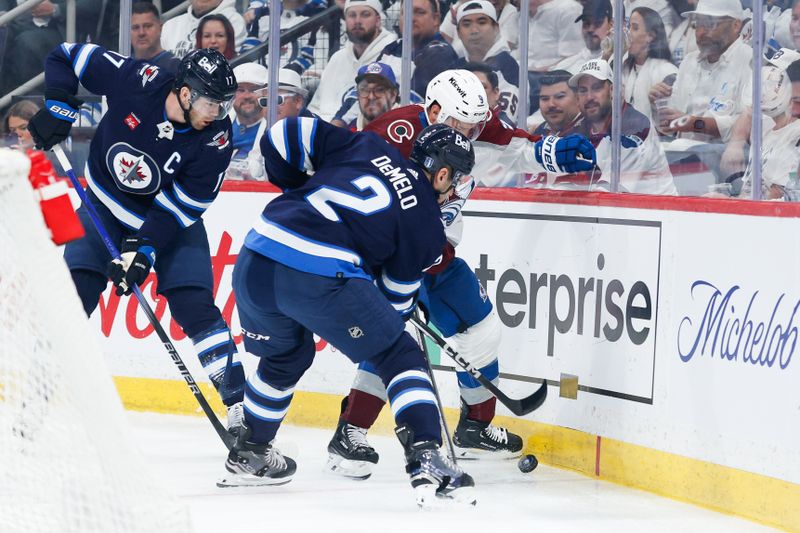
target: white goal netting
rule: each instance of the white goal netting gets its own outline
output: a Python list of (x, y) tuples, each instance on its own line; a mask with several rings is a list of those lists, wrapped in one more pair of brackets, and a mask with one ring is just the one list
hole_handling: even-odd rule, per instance
[(129, 441), (124, 411), (81, 305), (60, 251), (52, 243), (27, 178), (29, 163), (23, 154), (0, 148), (0, 350), (0, 533), (189, 532), (189, 514), (176, 498), (170, 496), (150, 474), (144, 458)]

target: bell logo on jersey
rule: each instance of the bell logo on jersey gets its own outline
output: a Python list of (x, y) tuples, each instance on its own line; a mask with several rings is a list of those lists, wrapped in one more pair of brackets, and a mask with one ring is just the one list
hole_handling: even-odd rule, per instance
[(158, 75), (159, 71), (159, 67), (147, 64), (144, 64), (139, 70), (137, 74), (141, 76), (142, 80), (142, 87), (144, 87), (147, 83), (151, 81)]
[(397, 144), (403, 144), (404, 140), (412, 140), (414, 133), (414, 127), (408, 120), (400, 119), (391, 123), (387, 129), (387, 134), (392, 141)]
[(108, 151), (106, 155), (106, 164), (109, 171), (115, 178), (115, 182), (118, 188), (126, 193), (146, 195), (154, 193), (159, 189), (161, 180), (159, 168), (151, 156), (125, 143), (116, 143)]
[(224, 130), (217, 133), (207, 145), (207, 146), (216, 147), (221, 151), (229, 145), (229, 138), (228, 131)]

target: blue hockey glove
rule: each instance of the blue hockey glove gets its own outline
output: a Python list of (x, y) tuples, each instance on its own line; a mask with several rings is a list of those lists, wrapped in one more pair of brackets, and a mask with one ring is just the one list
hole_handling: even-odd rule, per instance
[(156, 256), (155, 250), (148, 240), (138, 237), (126, 237), (122, 244), (120, 257), (111, 261), (108, 268), (108, 275), (116, 288), (116, 292), (118, 296), (131, 294), (134, 285), (141, 285), (147, 277), (155, 261)]
[(548, 136), (535, 144), (535, 158), (548, 172), (565, 173), (583, 172), (592, 170), (596, 165), (596, 153), (595, 149), (589, 140), (581, 135), (573, 134), (564, 137)]
[(55, 145), (67, 139), (72, 125), (79, 116), (79, 111), (83, 101), (60, 89), (46, 89), (45, 94), (45, 107), (39, 110), (29, 121), (28, 128), (35, 143), (35, 147), (42, 150), (49, 150)]

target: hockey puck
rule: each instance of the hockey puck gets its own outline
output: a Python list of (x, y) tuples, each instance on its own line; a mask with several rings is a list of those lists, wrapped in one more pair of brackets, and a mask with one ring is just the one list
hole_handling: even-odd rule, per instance
[(538, 465), (538, 460), (533, 454), (529, 454), (520, 458), (517, 465), (520, 471), (524, 473), (529, 473), (533, 471)]

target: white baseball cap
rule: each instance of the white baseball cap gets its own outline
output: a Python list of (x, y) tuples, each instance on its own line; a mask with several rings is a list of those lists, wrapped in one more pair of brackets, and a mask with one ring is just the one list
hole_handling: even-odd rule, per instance
[(308, 96), (308, 91), (303, 86), (301, 76), (294, 70), (283, 68), (279, 70), (278, 76), (279, 80), (279, 89), (282, 89), (299, 94), (304, 97)]
[(683, 12), (680, 14), (684, 17), (694, 14), (716, 17), (731, 17), (738, 20), (743, 20), (744, 14), (740, 0), (699, 0), (694, 10)]
[(784, 70), (788, 69), (789, 65), (800, 59), (800, 52), (786, 48), (781, 48), (780, 50), (776, 51), (774, 55), (767, 60), (769, 63)]
[(583, 64), (578, 73), (574, 75), (569, 79), (568, 84), (571, 87), (576, 87), (580, 78), (586, 75), (591, 76), (602, 81), (613, 81), (613, 72), (608, 62), (602, 59), (593, 59)]
[(266, 67), (257, 63), (250, 62), (238, 65), (233, 70), (237, 83), (248, 83), (264, 87), (268, 82), (268, 72)]
[(466, 15), (482, 14), (487, 16), (497, 23), (497, 15), (496, 10), (493, 4), (486, 0), (468, 0), (460, 5), (456, 14), (457, 25)]
[(346, 13), (349, 8), (354, 7), (369, 7), (373, 9), (379, 15), (381, 19), (386, 19), (380, 0), (346, 0), (343, 12)]

